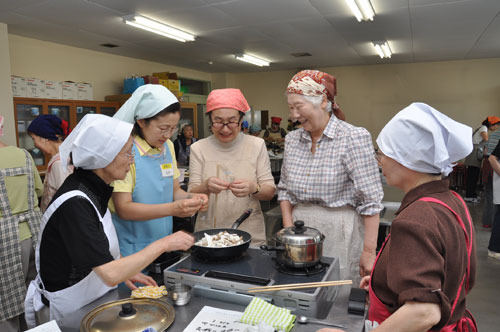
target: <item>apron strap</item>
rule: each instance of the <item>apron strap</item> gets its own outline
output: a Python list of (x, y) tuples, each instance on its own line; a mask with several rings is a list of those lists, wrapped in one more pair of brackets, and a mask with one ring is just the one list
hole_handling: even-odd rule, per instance
[(28, 209), (29, 211), (33, 211), (35, 207), (35, 188), (33, 172), (33, 168), (30, 156), (28, 152), (24, 149), (23, 150), (24, 152), (26, 157), (26, 161), (28, 180)]
[[(462, 203), (466, 212), (469, 224), (469, 229), (471, 237), (469, 239), (469, 235), (466, 230), (465, 225), (462, 219), (449, 205), (438, 199), (431, 197), (424, 197), (419, 199), (419, 201), (430, 202), (434, 203), (439, 204), (445, 207), (451, 212), (453, 213), (460, 225), (464, 233), (467, 250), (467, 267), (459, 287), (455, 298), (453, 302), (450, 315), (450, 320), (457, 305), (464, 281), (465, 281), (466, 287), (466, 295), (469, 291), (470, 269), (470, 261), (472, 249), (472, 221), (468, 210), (465, 203), (461, 197), (456, 193), (452, 191), (452, 192)], [(446, 325), (448, 325), (448, 321)]]

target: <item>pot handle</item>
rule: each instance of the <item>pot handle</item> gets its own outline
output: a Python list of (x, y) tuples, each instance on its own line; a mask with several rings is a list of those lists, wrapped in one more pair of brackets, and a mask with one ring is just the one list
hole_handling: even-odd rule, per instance
[(251, 209), (246, 210), (233, 224), (231, 228), (233, 229), (237, 229), (243, 221), (247, 219), (253, 211), (253, 209), (249, 208)]
[(261, 250), (270, 251), (283, 251), (286, 249), (282, 246), (274, 247), (270, 247), (266, 245), (261, 245), (260, 248)]

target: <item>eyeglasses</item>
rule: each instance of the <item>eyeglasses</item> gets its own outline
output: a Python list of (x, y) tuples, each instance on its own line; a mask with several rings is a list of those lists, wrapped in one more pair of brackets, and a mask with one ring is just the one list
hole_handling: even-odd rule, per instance
[(384, 155), (382, 151), (378, 150), (374, 152), (376, 160), (380, 163), (381, 159)]
[(156, 127), (160, 133), (161, 135), (170, 134), (171, 134), (177, 130), (177, 126), (173, 126), (175, 127), (169, 127), (166, 129), (162, 129), (158, 127)]
[(213, 122), (212, 124), (213, 128), (217, 129), (221, 129), (225, 126), (226, 126), (231, 129), (235, 129), (235, 128), (239, 127), (239, 121), (229, 121), (227, 122)]
[(120, 152), (120, 154), (122, 154), (129, 158), (129, 160), (134, 160), (135, 155), (135, 151), (131, 151), (131, 153)]

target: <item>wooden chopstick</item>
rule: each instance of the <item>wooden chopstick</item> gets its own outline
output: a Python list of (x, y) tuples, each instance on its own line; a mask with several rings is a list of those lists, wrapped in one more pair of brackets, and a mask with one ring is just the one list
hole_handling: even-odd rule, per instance
[(265, 292), (285, 290), (296, 289), (312, 288), (317, 287), (324, 287), (344, 285), (348, 285), (352, 284), (352, 280), (341, 280), (337, 281), (316, 282), (306, 283), (286, 284), (269, 286), (257, 287), (252, 287), (248, 289), (248, 293), (254, 293)]
[[(216, 226), (216, 218), (217, 208), (218, 194), (216, 194), (214, 205), (214, 212), (213, 227), (215, 230)], [(218, 179), (220, 179), (221, 175), (221, 165), (222, 164), (218, 163), (216, 165), (216, 174)]]

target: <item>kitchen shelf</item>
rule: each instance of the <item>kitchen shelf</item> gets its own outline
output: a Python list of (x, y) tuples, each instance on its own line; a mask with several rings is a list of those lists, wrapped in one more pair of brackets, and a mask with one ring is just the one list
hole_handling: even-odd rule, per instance
[(39, 171), (46, 171), (47, 164), (50, 159), (50, 155), (45, 154), (35, 147), (32, 139), (28, 134), (27, 129), (30, 123), (38, 116), (42, 114), (54, 114), (67, 121), (72, 130), (85, 114), (104, 114), (112, 117), (119, 107), (119, 102), (98, 101), (76, 100), (47, 99), (35, 98), (28, 98), (14, 97), (14, 112), (16, 127), (16, 141), (18, 147), (26, 149), (32, 156)]

